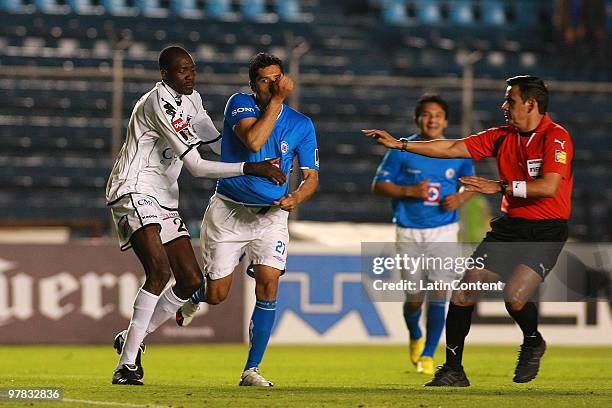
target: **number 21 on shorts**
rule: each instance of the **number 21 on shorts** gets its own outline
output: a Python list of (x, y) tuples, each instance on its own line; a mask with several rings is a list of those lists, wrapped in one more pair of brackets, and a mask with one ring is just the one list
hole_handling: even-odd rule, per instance
[(282, 255), (284, 255), (284, 254), (286, 250), (286, 244), (283, 242), (279, 240), (277, 243), (275, 248), (276, 252)]

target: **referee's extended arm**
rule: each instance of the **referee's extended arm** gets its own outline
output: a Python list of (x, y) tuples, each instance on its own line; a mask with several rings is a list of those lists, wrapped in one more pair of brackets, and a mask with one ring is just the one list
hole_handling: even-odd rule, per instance
[(394, 137), (384, 130), (373, 129), (361, 130), (367, 136), (374, 138), (376, 142), (388, 148), (408, 151), (425, 156), (437, 158), (472, 158), (465, 144), (462, 139), (455, 140), (451, 139), (439, 139), (428, 141), (411, 141), (399, 140)]

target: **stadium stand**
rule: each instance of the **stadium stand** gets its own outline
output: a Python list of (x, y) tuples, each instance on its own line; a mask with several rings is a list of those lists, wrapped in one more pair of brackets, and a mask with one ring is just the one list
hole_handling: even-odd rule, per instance
[[(383, 127), (400, 137), (411, 133), (414, 102), (423, 91), (440, 91), (451, 103), (451, 137), (460, 136), (461, 89), (429, 86), (426, 79), (411, 86), (371, 86), (366, 78), (458, 78), (462, 76), (461, 54), (478, 50), (483, 56), (474, 66), (475, 78), (499, 80), (500, 89), (475, 89), (475, 131), (499, 124), (502, 80), (510, 75), (527, 72), (551, 80), (609, 82), (612, 76), (612, 62), (606, 59), (589, 62), (585, 59), (567, 65), (560, 55), (550, 20), (552, 1), (457, 0), (453, 1), (384, 0), (323, 2), (315, 0), (174, 1), (152, 0), (131, 1), (117, 0), (28, 1), (0, 0), (0, 67), (61, 67), (66, 73), (64, 78), (0, 76), (0, 134), (3, 189), (0, 193), (4, 220), (97, 219), (107, 225), (108, 217), (103, 198), (105, 180), (111, 165), (112, 83), (108, 75), (95, 79), (95, 72), (110, 73), (114, 46), (124, 39), (124, 68), (153, 72), (157, 69), (157, 54), (168, 43), (180, 43), (195, 54), (201, 74), (243, 74), (245, 81), (239, 85), (229, 83), (199, 84), (204, 103), (219, 128), (227, 96), (245, 88), (247, 61), (257, 51), (266, 50), (288, 58), (287, 36), (309, 43), (309, 51), (300, 59), (300, 72), (310, 79), (300, 90), (300, 110), (314, 119), (318, 134), (322, 161), (320, 193), (300, 209), (299, 217), (306, 220), (387, 222), (391, 217), (387, 201), (369, 194), (370, 181), (384, 151), (359, 135), (361, 128)], [(554, 91), (550, 105), (551, 115), (567, 127), (576, 143), (576, 183), (572, 232), (577, 238), (587, 240), (612, 240), (612, 188), (608, 180), (612, 162), (612, 141), (608, 136), (612, 115), (601, 110), (612, 98), (609, 92)], [(182, 207), (185, 219), (198, 220), (215, 183), (182, 175)], [(151, 88), (154, 78), (126, 78), (123, 97), (123, 118), (127, 120), (135, 100)], [(322, 81), (330, 74), (353, 80), (350, 86)], [(90, 77), (70, 77), (79, 67), (95, 70)], [(495, 175), (489, 162), (478, 165), (480, 174)]]

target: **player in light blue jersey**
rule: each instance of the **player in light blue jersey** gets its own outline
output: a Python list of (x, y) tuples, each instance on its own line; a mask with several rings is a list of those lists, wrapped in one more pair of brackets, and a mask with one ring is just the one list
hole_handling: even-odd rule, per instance
[[(398, 150), (389, 150), (379, 167), (373, 183), (373, 192), (391, 198), (394, 215), (393, 221), (396, 225), (396, 239), (398, 243), (452, 243), (457, 242), (459, 216), (456, 209), (474, 193), (458, 191), (458, 177), (474, 175), (471, 159), (438, 159)], [(424, 340), (419, 324), (424, 297), (422, 293), (408, 293), (403, 308), (405, 321), (410, 334), (410, 348), (411, 360), (419, 372), (430, 375), (434, 372), (433, 356), (443, 330), (445, 319), (445, 307), (446, 291), (429, 292), (427, 319), (427, 334)], [(444, 138), (444, 132), (448, 125), (448, 103), (438, 95), (425, 94), (417, 103), (415, 110), (415, 120), (419, 132), (411, 136), (407, 140), (431, 140)], [(448, 281), (459, 278), (452, 270), (421, 270), (417, 278), (434, 282), (441, 280)], [(446, 248), (442, 245), (437, 245), (436, 252)]]
[(280, 158), (278, 165), (288, 177), (292, 170), (294, 157), (298, 159), (303, 181), (295, 191), (289, 192), (287, 183), (277, 184), (249, 176), (241, 176), (218, 180), (216, 194), (211, 199), (202, 222), (201, 243), (206, 283), (177, 313), (177, 324), (184, 326), (189, 324), (201, 301), (217, 305), (227, 297), (232, 280), (232, 274), (244, 253), (250, 261), (256, 282), (256, 303), (249, 327), (250, 345), (247, 360), (240, 381), (241, 386), (273, 386), (258, 371), (274, 322), (279, 279), (285, 269), (289, 236), (287, 223), (289, 212), (313, 195), (318, 186), (319, 158), (315, 131), (311, 119), (282, 103), (293, 91), (293, 81), (284, 74), (281, 60), (269, 54), (259, 53), (251, 61), (249, 71), (250, 84), (253, 94), (237, 93), (229, 98), (225, 111), (221, 156), (221, 161), (230, 163), (259, 161), (261, 157)]

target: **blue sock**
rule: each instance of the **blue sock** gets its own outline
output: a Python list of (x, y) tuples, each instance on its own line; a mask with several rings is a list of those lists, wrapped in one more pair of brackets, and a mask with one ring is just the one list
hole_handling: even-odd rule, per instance
[(206, 278), (204, 275), (202, 286), (192, 294), (190, 298), (192, 302), (192, 303), (197, 304), (201, 302), (205, 302), (205, 294), (206, 282)]
[(268, 300), (257, 300), (250, 323), (249, 332), (249, 350), (245, 370), (254, 367), (258, 367), (262, 359), (268, 343), (271, 333), (275, 318), (276, 308), (276, 300), (266, 301)]
[(421, 308), (413, 312), (409, 310), (407, 301), (403, 306), (403, 314), (406, 325), (410, 334), (410, 339), (417, 339), (423, 336), (419, 326), (419, 322), (421, 314)]
[(433, 357), (441, 336), (445, 323), (445, 302), (441, 301), (428, 301), (427, 324), (426, 344), (422, 355), (425, 356)]

